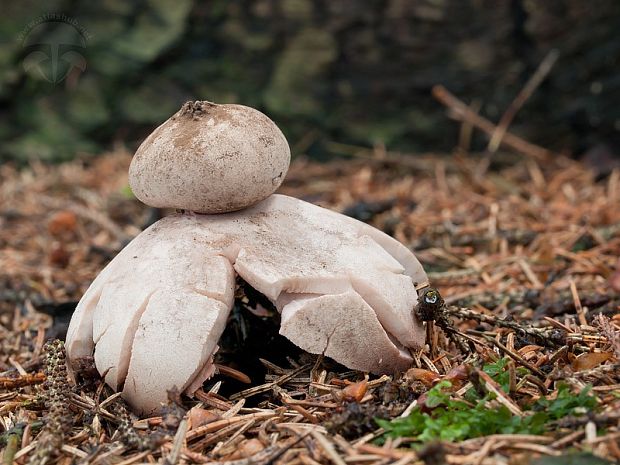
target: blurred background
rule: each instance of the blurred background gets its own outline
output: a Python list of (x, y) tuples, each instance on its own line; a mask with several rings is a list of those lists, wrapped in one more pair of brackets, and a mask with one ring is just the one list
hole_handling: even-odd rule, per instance
[[(121, 145), (133, 150), (148, 133), (190, 99), (240, 103), (262, 109), (283, 128), (295, 154), (302, 153), (321, 159), (343, 154), (355, 147), (387, 146), (390, 150), (413, 152), (450, 150), (458, 139), (459, 125), (446, 117), (446, 109), (431, 96), (431, 87), (440, 84), (495, 123), (550, 50), (557, 49), (560, 56), (545, 80), (519, 112), (509, 130), (534, 143), (576, 155), (591, 150), (620, 152), (620, 4), (617, 0), (549, 0), (542, 2), (523, 0), (271, 0), (225, 1), (169, 0), (103, 1), (53, 0), (45, 2), (3, 1), (0, 27), (0, 160), (22, 163), (34, 159), (55, 162), (106, 151)], [(473, 149), (485, 148), (486, 138), (473, 139)]]

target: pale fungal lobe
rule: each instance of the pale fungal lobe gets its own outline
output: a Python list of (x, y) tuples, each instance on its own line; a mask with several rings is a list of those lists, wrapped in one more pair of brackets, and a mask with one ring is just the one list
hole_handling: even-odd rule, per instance
[(417, 299), (415, 284), (427, 282), (426, 275), (416, 257), (399, 242), (374, 228), (351, 218), (287, 196), (273, 195), (250, 208), (237, 212), (215, 215), (182, 214), (164, 218), (136, 237), (97, 277), (79, 303), (67, 335), (67, 350), (71, 360), (94, 354), (96, 365), (110, 386), (121, 391), (131, 405), (142, 413), (154, 412), (166, 398), (166, 392), (174, 387), (192, 394), (214, 371), (212, 358), (232, 307), (236, 273), (271, 300), (282, 314), (280, 332), (301, 348), (315, 354), (323, 353), (350, 368), (378, 373), (389, 373), (408, 368), (412, 360), (407, 348), (421, 348), (425, 339), (423, 326), (413, 312)]

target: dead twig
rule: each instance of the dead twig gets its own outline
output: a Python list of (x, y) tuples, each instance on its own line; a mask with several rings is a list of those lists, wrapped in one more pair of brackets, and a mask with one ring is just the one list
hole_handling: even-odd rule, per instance
[(487, 323), (493, 326), (508, 328), (514, 330), (519, 336), (529, 336), (535, 339), (537, 343), (544, 346), (553, 348), (560, 347), (565, 344), (566, 334), (554, 328), (540, 328), (515, 321), (501, 319), (494, 316), (488, 315), (465, 308), (453, 306), (447, 306), (445, 311), (449, 315), (464, 319), (474, 320), (483, 323)]
[(556, 49), (552, 49), (541, 62), (533, 75), (529, 79), (525, 85), (506, 110), (500, 119), (498, 124), (490, 138), (487, 150), (493, 153), (497, 151), (508, 128), (519, 110), (544, 80), (559, 57), (559, 51)]
[[(436, 99), (446, 106), (452, 111), (455, 118), (461, 121), (466, 120), (490, 136), (496, 131), (496, 126), (490, 121), (480, 116), (441, 85), (433, 86), (432, 94)], [(545, 160), (550, 156), (551, 152), (537, 145), (528, 142), (523, 139), (506, 131), (503, 137), (501, 143), (525, 155), (541, 160)]]
[(0, 377), (0, 389), (4, 389), (9, 390), (42, 383), (46, 380), (46, 376), (42, 373), (36, 373), (34, 374), (27, 374), (17, 377), (13, 378), (9, 377)]

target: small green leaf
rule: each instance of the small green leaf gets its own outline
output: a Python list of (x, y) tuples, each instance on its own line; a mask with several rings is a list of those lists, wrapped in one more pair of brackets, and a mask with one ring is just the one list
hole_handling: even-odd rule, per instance
[(451, 383), (448, 381), (442, 381), (428, 391), (427, 396), (425, 403), (427, 407), (432, 408), (436, 407), (440, 405), (445, 404), (450, 400), (450, 395), (443, 390), (451, 387)]

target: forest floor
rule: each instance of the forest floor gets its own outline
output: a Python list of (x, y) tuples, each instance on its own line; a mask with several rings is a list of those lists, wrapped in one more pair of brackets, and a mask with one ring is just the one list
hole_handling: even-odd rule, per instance
[(3, 463), (90, 463), (126, 465), (134, 463), (333, 464), (600, 464), (620, 461), (620, 172), (555, 155), (543, 161), (500, 152), (491, 158), (475, 155), (409, 156), (377, 150), (356, 153), (348, 159), (322, 164), (295, 159), (281, 192), (345, 213), (380, 228), (414, 250), (445, 302), (438, 324), (428, 323), (428, 345), (414, 355), (415, 366), (396, 376), (370, 376), (348, 370), (324, 358), (305, 354), (277, 336), (277, 322), (252, 313), (252, 298), (239, 298), (234, 312), (236, 320), (247, 323), (243, 337), (229, 329), (219, 362), (232, 368), (208, 381), (193, 400), (173, 393), (161, 416), (138, 420), (94, 372), (83, 374), (77, 384), (67, 378), (62, 343), (45, 344), (48, 338), (62, 338), (76, 303), (100, 270), (133, 237), (157, 218), (158, 212), (135, 201), (126, 185), (130, 154), (121, 152), (53, 167), (35, 164), (21, 172), (7, 165), (0, 167), (0, 435)]

